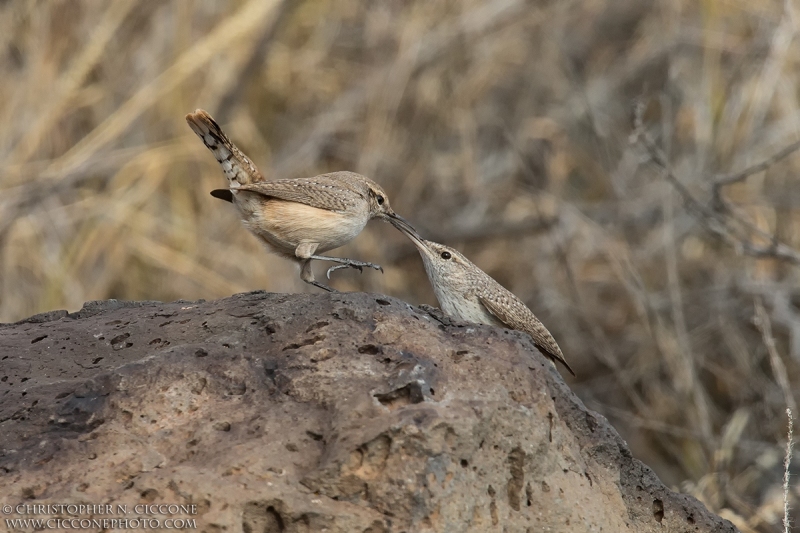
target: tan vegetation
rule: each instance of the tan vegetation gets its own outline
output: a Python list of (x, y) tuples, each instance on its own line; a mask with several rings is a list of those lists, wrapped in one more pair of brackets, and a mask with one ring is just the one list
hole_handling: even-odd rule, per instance
[[(714, 184), (768, 158), (798, 140), (800, 120), (800, 16), (791, 1), (689, 0), (422, 0), (399, 2), (241, 0), (237, 1), (33, 0), (0, 3), (0, 322), (59, 307), (75, 310), (88, 299), (209, 299), (247, 290), (308, 291), (289, 262), (265, 253), (228, 206), (207, 194), (225, 183), (218, 165), (184, 123), (184, 114), (199, 107), (209, 110), (267, 177), (297, 177), (344, 169), (366, 174), (386, 188), (395, 209), (431, 239), (454, 246), (525, 301), (550, 329), (580, 377), (570, 383), (587, 405), (605, 414), (627, 439), (637, 457), (652, 465), (665, 482), (697, 496), (744, 531), (780, 531), (783, 512), (782, 463), (786, 442), (786, 410), (800, 381), (800, 298), (796, 249), (800, 249), (800, 156), (791, 154), (741, 178)], [(374, 222), (338, 255), (381, 263), (387, 272), (337, 272), (332, 284), (339, 289), (384, 292), (415, 302), (435, 303), (415, 249), (392, 227)], [(790, 503), (797, 501), (796, 485), (790, 481)], [(642, 127), (633, 125), (638, 105)]]

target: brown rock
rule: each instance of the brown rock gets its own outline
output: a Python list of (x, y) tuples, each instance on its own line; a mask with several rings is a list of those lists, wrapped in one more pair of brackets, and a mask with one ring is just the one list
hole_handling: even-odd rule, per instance
[(140, 303), (92, 302), (77, 314), (52, 313), (0, 328), (0, 505), (12, 505), (15, 512), (2, 518), (46, 518), (59, 512), (35, 516), (18, 514), (17, 504), (113, 504), (110, 515), (97, 508), (76, 513), (76, 518), (115, 519), (194, 520), (199, 531), (292, 532), (488, 532), (661, 531), (682, 532), (736, 531), (730, 523), (707, 511), (696, 499), (667, 490), (650, 469), (632, 457), (624, 442), (603, 417), (586, 409), (525, 335), (490, 327), (439, 322), (426, 312), (389, 297), (364, 294), (281, 295), (256, 292), (211, 302)]

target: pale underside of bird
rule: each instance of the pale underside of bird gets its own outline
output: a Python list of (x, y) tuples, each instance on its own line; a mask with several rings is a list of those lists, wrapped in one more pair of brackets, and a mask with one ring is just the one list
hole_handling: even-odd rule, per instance
[(261, 240), (268, 250), (299, 263), (303, 281), (329, 291), (334, 290), (315, 280), (311, 265), (312, 260), (332, 261), (340, 264), (328, 269), (327, 276), (334, 270), (351, 267), (360, 270), (367, 267), (383, 271), (379, 265), (350, 259), (319, 255), (349, 242), (361, 232), (371, 218), (403, 221), (391, 208), (386, 194), (378, 184), (366, 177), (352, 172), (342, 171), (307, 178), (266, 180), (249, 158), (235, 146), (207, 112), (199, 109), (185, 117), (189, 125), (217, 159), (228, 181), (229, 188), (212, 191), (212, 196), (232, 203), (237, 207), (243, 225)]
[(394, 225), (409, 237), (421, 255), (426, 272), (442, 310), (449, 316), (463, 321), (497, 326), (521, 331), (530, 335), (536, 347), (553, 362), (558, 361), (574, 376), (574, 372), (566, 361), (562, 352), (554, 338), (542, 323), (523, 302), (456, 250), (447, 246), (423, 239), (414, 228), (399, 221), (392, 221)]

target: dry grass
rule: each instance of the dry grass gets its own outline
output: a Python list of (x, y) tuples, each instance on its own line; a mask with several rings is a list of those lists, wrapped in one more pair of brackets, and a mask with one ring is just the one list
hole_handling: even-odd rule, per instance
[[(0, 322), (55, 308), (78, 309), (87, 299), (208, 299), (257, 288), (291, 292), (308, 290), (289, 263), (264, 253), (227, 206), (207, 194), (225, 182), (215, 162), (184, 123), (183, 114), (201, 106), (214, 114), (268, 177), (297, 177), (346, 168), (367, 174), (385, 186), (395, 208), (431, 237), (457, 247), (528, 303), (552, 331), (580, 375), (572, 387), (592, 407), (608, 416), (642, 460), (654, 467), (664, 481), (698, 497), (746, 531), (782, 531), (785, 412), (800, 381), (800, 298), (797, 266), (788, 257), (752, 256), (753, 249), (774, 250), (773, 234), (789, 252), (800, 249), (800, 156), (795, 154), (721, 188), (723, 208), (715, 212), (714, 181), (762, 161), (800, 138), (800, 18), (789, 1), (596, 0), (592, 1), (438, 0), (363, 3), (355, 0), (102, 2), (95, 0), (0, 2), (0, 169)], [(414, 249), (387, 225), (374, 223), (340, 254), (384, 264), (386, 274), (337, 272), (336, 288), (385, 292), (413, 302), (435, 303)], [(635, 102), (641, 102), (641, 129), (665, 157), (660, 166), (642, 142), (633, 142)], [(703, 209), (686, 204), (688, 193)]]

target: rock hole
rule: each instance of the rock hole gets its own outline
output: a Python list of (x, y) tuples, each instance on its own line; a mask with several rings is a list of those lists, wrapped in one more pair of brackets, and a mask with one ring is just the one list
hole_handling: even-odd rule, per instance
[(526, 497), (526, 503), (527, 507), (531, 507), (532, 503), (532, 488), (529, 482), (528, 484), (527, 482), (525, 491)]
[(48, 337), (48, 335), (45, 335), (34, 338), (31, 342), (31, 344), (34, 344), (39, 342), (43, 340)]
[(129, 333), (124, 333), (111, 339), (110, 344), (113, 345), (118, 344), (124, 341), (131, 336), (130, 335)]
[(93, 359), (92, 364), (96, 364), (104, 358), (102, 357), (95, 357), (97, 358)]
[(373, 344), (366, 344), (368, 345), (363, 345), (358, 348), (358, 353), (363, 354), (376, 355), (381, 353), (381, 347), (377, 346)]
[(167, 325), (172, 323), (173, 321), (171, 320), (169, 320), (167, 321), (160, 324), (159, 323), (159, 327), (163, 327)]
[(323, 439), (323, 435), (321, 434), (310, 431), (307, 430), (306, 433), (309, 437), (316, 441), (322, 441)]
[(689, 514), (687, 517), (687, 522), (690, 524), (694, 524), (695, 522), (693, 515), (694, 514)]
[(306, 329), (306, 334), (316, 329), (320, 329), (321, 328), (329, 325), (329, 321), (320, 321), (308, 327), (307, 331)]
[(266, 334), (271, 335), (275, 333), (276, 331), (275, 327), (269, 324), (268, 324), (264, 326), (264, 330)]
[(178, 322), (180, 323), (178, 324), (184, 324), (188, 323), (191, 319), (186, 319)]
[(461, 467), (463, 468), (467, 468), (469, 465), (469, 464), (468, 460), (464, 459), (461, 459), (460, 462)]
[(208, 351), (203, 348), (198, 348), (195, 352), (195, 356), (198, 357), (204, 357), (208, 356)]
[(490, 510), (490, 514), (492, 519), (492, 523), (495, 527), (499, 522), (497, 509), (497, 505), (495, 499), (495, 490), (490, 484), (488, 487), (488, 493), (491, 498), (490, 507), (489, 505)]
[(61, 399), (71, 394), (71, 391), (67, 392), (67, 391), (59, 393), (54, 397), (57, 399)]
[(298, 343), (293, 343), (286, 346), (281, 350), (283, 351), (293, 349), (297, 349), (306, 346), (312, 345), (325, 339), (325, 336), (319, 335), (308, 339), (306, 339)]
[(522, 490), (524, 482), (524, 475), (525, 453), (520, 447), (516, 447), (508, 454), (507, 462), (509, 466), (510, 476), (507, 486), (507, 492), (509, 504), (512, 509), (516, 511), (520, 511), (520, 494)]
[(152, 345), (156, 344), (161, 343), (161, 339), (159, 338), (157, 338), (152, 340), (147, 344)]
[(386, 306), (390, 306), (391, 304), (392, 303), (388, 301), (383, 299), (376, 299), (376, 301), (379, 305)]
[(106, 325), (113, 325), (120, 324), (121, 322), (121, 320), (112, 320), (114, 321), (107, 322)]
[(246, 504), (242, 519), (242, 531), (245, 533), (283, 533), (286, 529), (284, 520), (274, 506), (270, 505), (265, 509), (255, 502), (251, 502)]
[(384, 394), (377, 393), (373, 396), (383, 405), (392, 411), (397, 409), (406, 405), (420, 403), (425, 400), (419, 383), (410, 383), (402, 387)]
[(664, 517), (664, 508), (662, 500), (658, 499), (654, 499), (652, 505), (653, 515), (657, 522), (661, 523)]
[(157, 499), (160, 495), (156, 489), (151, 488), (141, 491), (140, 496), (143, 501), (147, 503), (151, 503)]
[(435, 395), (435, 390), (432, 388), (430, 388), (430, 392), (432, 396)]

